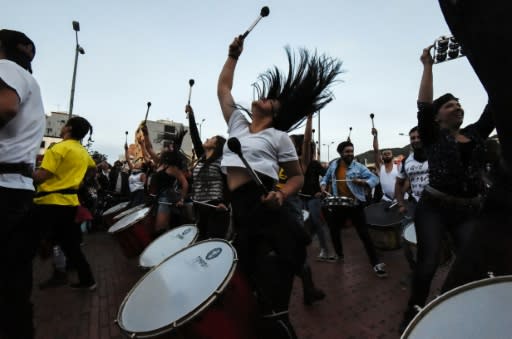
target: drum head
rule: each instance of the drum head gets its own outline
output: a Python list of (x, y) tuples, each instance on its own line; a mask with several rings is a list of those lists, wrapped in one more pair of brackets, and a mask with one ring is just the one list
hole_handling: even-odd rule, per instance
[(115, 213), (127, 207), (129, 203), (130, 202), (123, 202), (121, 203), (116, 205), (103, 212), (102, 216), (104, 216)]
[(137, 211), (145, 207), (145, 204), (141, 204), (134, 207), (128, 209), (120, 213), (115, 215), (113, 218), (113, 220), (119, 220), (125, 216)]
[(438, 339), (447, 338), (453, 339), (494, 338), (510, 338), (510, 322), (512, 311), (512, 276), (504, 276), (477, 281), (464, 285), (446, 293), (435, 299), (418, 314), (404, 332), (402, 338), (434, 338)]
[(191, 224), (187, 225), (183, 225), (167, 232), (156, 239), (146, 248), (139, 258), (139, 266), (146, 268), (150, 268), (156, 266), (178, 251), (188, 246), (194, 242), (198, 235), (198, 228), (194, 225)]
[(225, 240), (207, 240), (193, 245), (178, 252), (155, 267), (143, 277), (139, 281), (126, 297), (119, 309), (117, 320), (121, 329), (130, 334), (134, 334), (138, 337), (152, 336), (170, 331), (175, 328), (184, 324), (199, 314), (214, 301), (227, 285), (233, 274), (236, 267), (236, 250)]
[(412, 223), (410, 223), (406, 226), (405, 227), (403, 234), (404, 239), (409, 243), (413, 244), (417, 244), (416, 234), (415, 229), (415, 225), (412, 221)]
[(403, 219), (403, 215), (399, 211), (398, 206), (394, 206), (393, 208), (389, 208), (391, 204), (390, 202), (382, 201), (377, 203), (366, 206), (364, 210), (367, 222), (369, 225), (386, 227), (387, 226), (392, 226), (401, 224), (401, 220)]
[(134, 224), (145, 217), (150, 211), (151, 207), (146, 207), (128, 215), (122, 218), (109, 228), (108, 232), (110, 233), (114, 233), (122, 230)]

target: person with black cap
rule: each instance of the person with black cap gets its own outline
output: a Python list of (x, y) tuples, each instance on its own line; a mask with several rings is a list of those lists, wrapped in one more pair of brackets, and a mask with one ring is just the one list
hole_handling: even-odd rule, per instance
[(32, 286), (32, 260), (37, 247), (37, 234), (36, 224), (29, 221), (29, 213), (31, 209), (34, 190), (32, 172), (43, 136), (45, 125), (45, 115), (39, 86), (32, 74), (31, 62), (35, 54), (35, 45), (24, 33), (3, 29), (0, 33), (0, 204), (2, 211), (2, 224), (0, 228), (0, 255), (3, 265), (3, 273), (0, 277), (0, 338), (34, 338), (32, 306), (30, 299)]
[(448, 92), (433, 101), (433, 58), (430, 52), (432, 45), (424, 49), (420, 59), (423, 65), (423, 69), (418, 98), (418, 127), (429, 165), (429, 184), (425, 186), (422, 196), (417, 205), (415, 215), (415, 227), (417, 238), (417, 262), (414, 274), (411, 294), (401, 327), (403, 331), (416, 313), (416, 306), (423, 307), (429, 294), (430, 285), (438, 265), (444, 235), (447, 231), (451, 236), (456, 254), (462, 250), (468, 239), (479, 213), (484, 185), (481, 174), (485, 168), (485, 160), (483, 156), (485, 149), (484, 142), (495, 126), (490, 105), (487, 105), (478, 121), (461, 129), (464, 113), (458, 98)]
[(341, 261), (344, 257), (341, 239), (341, 226), (350, 218), (364, 246), (374, 271), (379, 278), (383, 278), (387, 276), (384, 263), (380, 262), (373, 243), (368, 232), (364, 207), (366, 200), (365, 187), (374, 188), (379, 182), (378, 177), (371, 172), (368, 168), (354, 160), (354, 148), (352, 143), (348, 141), (343, 141), (337, 147), (337, 151), (340, 155), (340, 158), (331, 162), (325, 175), (320, 182), (321, 190), (324, 196), (328, 195), (326, 186), (330, 185), (331, 189), (330, 195), (344, 199), (344, 204), (334, 206), (324, 206), (323, 211), (330, 230), (332, 240), (336, 253)]

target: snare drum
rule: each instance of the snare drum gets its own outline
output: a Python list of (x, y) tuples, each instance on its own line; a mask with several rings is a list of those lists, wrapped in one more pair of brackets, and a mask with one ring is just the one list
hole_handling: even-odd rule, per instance
[(343, 196), (331, 196), (324, 198), (321, 203), (322, 203), (322, 207), (330, 208), (335, 207), (354, 207), (355, 205), (355, 200), (351, 198)]
[[(404, 246), (405, 255), (412, 269), (415, 265), (417, 260), (417, 241), (414, 221), (405, 226), (403, 233), (403, 236), (405, 247)], [(450, 248), (449, 242), (447, 238), (443, 238), (443, 242), (440, 255), (440, 266), (448, 265), (451, 261), (452, 257), (452, 252)]]
[(125, 210), (120, 213), (117, 214), (112, 218), (114, 223), (115, 222), (116, 222), (127, 215), (131, 214), (145, 207), (145, 204), (141, 204)]
[(493, 277), (469, 283), (449, 291), (435, 299), (423, 308), (411, 322), (404, 332), (401, 338), (420, 339), (426, 338), (451, 339), (510, 338), (510, 322), (512, 311), (512, 276)]
[(167, 258), (182, 249), (187, 247), (196, 241), (198, 234), (198, 228), (194, 225), (190, 224), (188, 225), (184, 225), (173, 229), (160, 236), (151, 243), (142, 253), (139, 258), (139, 266), (145, 269), (149, 269), (159, 264)]
[(249, 339), (254, 338), (253, 324), (256, 313), (255, 300), (249, 285), (236, 270), (237, 256), (235, 250), (229, 242), (222, 240), (207, 240), (190, 246), (176, 253), (155, 267), (142, 277), (125, 298), (119, 309), (116, 321), (122, 332), (129, 337), (138, 338), (155, 338), (238, 339)]
[(404, 217), (399, 211), (398, 206), (396, 206), (391, 208), (391, 202), (381, 201), (380, 202), (366, 206), (364, 212), (369, 229), (369, 233), (375, 246), (376, 247), (383, 250), (394, 250), (401, 247), (402, 224)]
[(150, 244), (153, 239), (154, 225), (154, 218), (149, 207), (146, 207), (137, 211), (122, 218), (109, 228), (108, 232), (114, 235), (118, 241), (122, 249), (125, 256), (129, 258), (138, 256)]
[(128, 209), (129, 202), (123, 202), (114, 206), (103, 212), (102, 217), (103, 223), (106, 227), (110, 227), (114, 223), (113, 220), (114, 216), (127, 209)]

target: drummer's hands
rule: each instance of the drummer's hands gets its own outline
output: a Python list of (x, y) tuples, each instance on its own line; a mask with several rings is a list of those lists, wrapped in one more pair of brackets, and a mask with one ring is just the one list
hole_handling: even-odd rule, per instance
[(244, 41), (242, 37), (243, 36), (237, 36), (230, 45), (229, 48), (228, 56), (233, 59), (237, 60), (238, 58), (241, 54), (243, 50), (243, 45)]
[(217, 210), (222, 211), (227, 211), (228, 209), (226, 205), (222, 203), (219, 203), (216, 207)]
[(181, 199), (177, 201), (175, 205), (177, 206), (175, 207), (183, 207), (184, 205), (184, 201), (185, 200)]
[(285, 198), (283, 192), (279, 191), (270, 191), (267, 195), (263, 196), (261, 200), (263, 204), (271, 208), (277, 208), (281, 207), (283, 203)]
[(361, 179), (355, 178), (357, 179), (352, 179), (352, 182), (357, 185), (359, 186), (363, 186), (367, 185), (367, 181), (363, 179)]
[(326, 194), (323, 192), (318, 192), (314, 194), (314, 197), (317, 198), (321, 198)]
[(140, 128), (140, 129), (142, 132), (143, 136), (147, 137), (149, 134), (147, 126), (145, 123), (143, 123)]
[(431, 51), (434, 45), (431, 45), (423, 49), (420, 59), (421, 63), (425, 66), (432, 66), (434, 61), (432, 56)]
[(185, 112), (187, 113), (187, 117), (189, 114), (193, 114), (194, 113), (192, 107), (190, 105), (186, 105), (185, 110)]
[(378, 132), (376, 128), (372, 128), (371, 133), (372, 135), (376, 137), (378, 134)]
[(407, 210), (406, 206), (402, 205), (399, 205), (399, 212), (400, 214), (404, 214), (404, 216), (407, 212)]

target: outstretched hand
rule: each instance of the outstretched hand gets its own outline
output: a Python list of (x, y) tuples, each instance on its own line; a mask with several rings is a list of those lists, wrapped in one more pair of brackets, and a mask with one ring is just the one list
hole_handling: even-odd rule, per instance
[(189, 114), (193, 114), (194, 113), (192, 107), (190, 105), (186, 105), (185, 110), (185, 111), (187, 114), (187, 115)]

